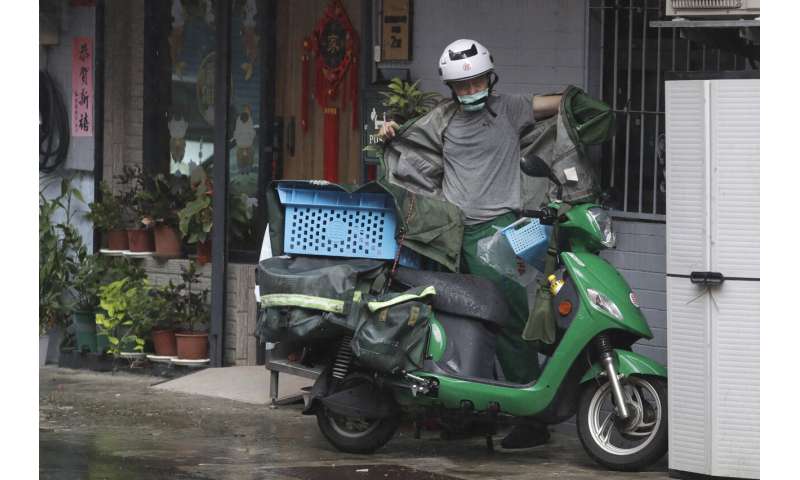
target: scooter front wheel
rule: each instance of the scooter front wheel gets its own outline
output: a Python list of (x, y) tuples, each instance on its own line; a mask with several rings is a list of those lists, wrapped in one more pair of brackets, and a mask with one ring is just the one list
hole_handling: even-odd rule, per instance
[(665, 380), (655, 377), (628, 376), (620, 381), (629, 414), (627, 419), (620, 418), (616, 411), (611, 386), (608, 381), (591, 382), (584, 388), (579, 403), (576, 423), (579, 438), (588, 454), (597, 462), (611, 469), (626, 471), (638, 471), (659, 460), (667, 452), (667, 389)]

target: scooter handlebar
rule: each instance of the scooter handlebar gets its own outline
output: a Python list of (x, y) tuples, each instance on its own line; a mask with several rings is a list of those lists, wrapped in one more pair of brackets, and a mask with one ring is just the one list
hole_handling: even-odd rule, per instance
[(553, 208), (549, 207), (545, 207), (539, 210), (521, 210), (520, 213), (521, 216), (526, 217), (535, 218), (539, 220), (541, 224), (546, 225), (551, 225), (556, 222), (557, 212)]

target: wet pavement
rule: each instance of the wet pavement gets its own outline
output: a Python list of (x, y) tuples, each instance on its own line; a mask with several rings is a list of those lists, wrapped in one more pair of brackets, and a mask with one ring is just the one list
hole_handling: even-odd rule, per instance
[(333, 449), (318, 432), (315, 417), (302, 416), (299, 405), (276, 409), (227, 400), (155, 390), (149, 387), (164, 379), (137, 375), (100, 373), (45, 367), (40, 370), (39, 384), (40, 410), (40, 479), (205, 479), (386, 480), (416, 479), (431, 480), (464, 479), (607, 479), (630, 478), (667, 479), (665, 459), (647, 472), (621, 473), (604, 470), (587, 457), (575, 436), (556, 432), (548, 445), (526, 450), (488, 452), (482, 439), (443, 442), (436, 432), (423, 432), (422, 440), (415, 440), (410, 429), (402, 429), (384, 448), (369, 456), (344, 454)]

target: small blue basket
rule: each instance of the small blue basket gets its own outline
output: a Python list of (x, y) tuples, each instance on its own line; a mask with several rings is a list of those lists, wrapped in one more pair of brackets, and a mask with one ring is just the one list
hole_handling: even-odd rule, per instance
[(515, 254), (529, 264), (535, 267), (540, 271), (544, 271), (544, 259), (548, 246), (551, 228), (550, 226), (541, 225), (538, 219), (526, 218), (522, 218), (501, 230), (501, 232), (507, 239)]
[(389, 194), (375, 193), (364, 193), (350, 194), (338, 191), (305, 189), (281, 185), (277, 188), (280, 200), (285, 206), (284, 249), (286, 253), (326, 256), (352, 257), (394, 260), (398, 246), (395, 237), (397, 223), (393, 201)]

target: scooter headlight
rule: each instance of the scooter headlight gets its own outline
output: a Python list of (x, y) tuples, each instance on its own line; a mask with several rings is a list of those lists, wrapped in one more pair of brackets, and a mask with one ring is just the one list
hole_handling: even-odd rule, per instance
[(587, 211), (590, 222), (594, 225), (600, 237), (601, 243), (608, 248), (613, 248), (616, 243), (616, 237), (612, 227), (612, 220), (607, 209), (596, 207), (595, 208), (591, 208)]
[(605, 295), (592, 289), (587, 289), (586, 291), (592, 307), (613, 317), (620, 321), (624, 319), (618, 306)]

